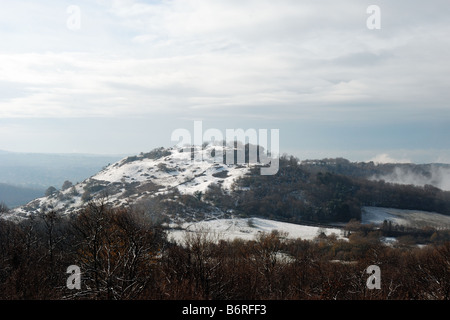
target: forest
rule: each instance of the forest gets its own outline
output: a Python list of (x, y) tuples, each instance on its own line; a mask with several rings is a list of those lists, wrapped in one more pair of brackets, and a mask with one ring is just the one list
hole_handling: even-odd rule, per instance
[[(298, 159), (292, 156), (280, 157), (279, 172), (273, 176), (260, 176), (258, 167), (252, 168), (252, 173), (237, 180), (231, 193), (227, 194), (221, 189), (220, 185), (213, 185), (205, 192), (204, 199), (225, 210), (234, 210), (239, 214), (247, 216), (257, 216), (297, 223), (318, 223), (341, 222), (346, 223), (352, 219), (361, 220), (361, 208), (365, 206), (386, 207), (430, 211), (450, 215), (450, 192), (439, 189), (431, 185), (419, 186), (389, 183), (382, 180), (376, 181), (361, 176), (361, 164), (348, 162), (344, 159), (334, 159), (335, 166), (313, 166), (301, 164)], [(369, 169), (370, 175), (374, 172)], [(343, 162), (345, 166), (339, 164)]]
[[(168, 241), (166, 229), (153, 221), (143, 210), (129, 209), (113, 209), (101, 203), (90, 202), (80, 214), (64, 217), (50, 210), (18, 224), (0, 219), (0, 300), (38, 299), (63, 300), (85, 299), (106, 300), (174, 300), (247, 299), (300, 300), (361, 299), (450, 299), (450, 244), (448, 232), (434, 230), (427, 246), (417, 247), (405, 237), (395, 246), (384, 245), (379, 239), (384, 230), (352, 221), (346, 225), (346, 240), (339, 240), (333, 236), (318, 235), (315, 240), (289, 239), (280, 232), (263, 233), (252, 241), (235, 240), (225, 241), (205, 232), (187, 233), (182, 244)], [(368, 290), (366, 267), (377, 264), (381, 270), (381, 289)], [(69, 289), (67, 267), (77, 265), (81, 271), (81, 289)]]

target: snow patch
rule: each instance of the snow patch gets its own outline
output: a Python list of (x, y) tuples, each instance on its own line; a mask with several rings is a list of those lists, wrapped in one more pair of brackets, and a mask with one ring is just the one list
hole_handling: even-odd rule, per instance
[(294, 224), (259, 218), (233, 218), (229, 219), (216, 219), (207, 221), (203, 221), (191, 223), (185, 223), (181, 225), (181, 229), (175, 229), (169, 230), (168, 238), (180, 243), (184, 241), (187, 232), (204, 232), (208, 234), (213, 238), (228, 240), (240, 239), (247, 240), (255, 240), (258, 235), (262, 233), (269, 233), (275, 230), (279, 232), (286, 232), (289, 239), (295, 239), (312, 240), (318, 236), (321, 232), (328, 236), (335, 234), (338, 239), (344, 239), (342, 230), (338, 228), (327, 228)]
[(391, 221), (393, 225), (401, 225), (411, 227), (416, 227), (420, 228), (425, 226), (434, 227), (440, 229), (450, 229), (450, 216), (445, 215), (433, 212), (414, 210), (408, 210), (391, 208), (375, 207), (362, 207), (362, 217), (361, 222), (364, 224), (382, 224), (384, 220)]

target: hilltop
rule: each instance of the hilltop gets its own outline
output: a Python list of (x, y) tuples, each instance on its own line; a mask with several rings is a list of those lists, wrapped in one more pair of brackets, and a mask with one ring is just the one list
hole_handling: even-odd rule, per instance
[[(147, 153), (127, 157), (106, 167), (96, 174), (77, 184), (67, 186), (60, 190), (55, 189), (47, 196), (36, 199), (23, 206), (13, 210), (11, 216), (25, 217), (45, 211), (51, 210), (67, 214), (75, 213), (90, 201), (100, 201), (112, 207), (116, 207), (155, 203), (170, 200), (183, 204), (186, 199), (197, 199), (213, 185), (219, 186), (225, 190), (230, 191), (235, 180), (249, 173), (250, 166), (246, 164), (242, 165), (229, 165), (216, 161), (193, 161), (191, 152), (183, 152), (183, 149), (173, 148), (159, 148)], [(210, 159), (214, 148), (211, 146), (206, 148), (197, 148), (192, 150)], [(196, 209), (219, 211), (205, 205), (200, 208), (192, 208), (187, 211), (200, 211)], [(171, 206), (166, 203), (166, 208)]]

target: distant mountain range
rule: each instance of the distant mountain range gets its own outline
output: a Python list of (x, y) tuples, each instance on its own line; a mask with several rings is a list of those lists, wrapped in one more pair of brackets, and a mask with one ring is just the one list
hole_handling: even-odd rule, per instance
[(44, 196), (45, 189), (41, 189), (25, 187), (21, 186), (16, 186), (3, 183), (0, 183), (0, 202), (3, 202), (7, 207), (12, 208), (25, 204), (30, 201), (36, 198)]
[(124, 157), (124, 155), (101, 155), (79, 154), (51, 154), (29, 153), (23, 153), (0, 151), (0, 183), (5, 183), (18, 186), (32, 187), (41, 189), (51, 186), (60, 187), (65, 180), (69, 180), (75, 182), (81, 181), (97, 172), (103, 167)]
[(14, 207), (25, 204), (34, 199), (43, 196), (48, 187), (53, 186), (57, 188), (61, 187), (64, 181), (68, 180), (74, 183), (81, 181), (94, 174), (110, 163), (114, 162), (122, 158), (124, 155), (112, 156), (81, 154), (53, 154), (23, 153), (11, 152), (0, 150), (0, 202), (4, 202), (9, 207)]

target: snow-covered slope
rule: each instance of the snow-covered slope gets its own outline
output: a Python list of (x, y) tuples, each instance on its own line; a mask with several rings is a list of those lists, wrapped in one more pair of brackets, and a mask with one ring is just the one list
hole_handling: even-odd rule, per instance
[[(227, 165), (219, 163), (219, 159), (212, 158), (209, 154), (213, 151), (213, 147), (203, 149), (197, 148), (195, 151), (200, 153), (205, 160), (203, 161), (196, 161), (191, 158), (191, 153), (172, 148), (163, 150), (162, 153), (169, 152), (171, 153), (158, 159), (148, 159), (143, 155), (137, 156), (136, 160), (128, 162), (130, 158), (124, 159), (100, 172), (91, 178), (100, 181), (105, 181), (111, 183), (125, 182), (126, 183), (144, 183), (152, 181), (163, 187), (161, 191), (176, 187), (182, 193), (193, 193), (196, 191), (205, 191), (208, 186), (212, 183), (220, 183), (225, 188), (229, 188), (235, 179), (241, 176), (247, 172), (248, 166), (243, 166)], [(215, 160), (215, 162), (206, 160)]]
[(214, 219), (205, 221), (190, 223), (185, 223), (169, 231), (169, 237), (176, 242), (181, 243), (186, 239), (186, 234), (192, 232), (204, 232), (212, 240), (232, 240), (236, 239), (251, 240), (255, 240), (258, 235), (262, 233), (269, 233), (275, 230), (281, 233), (286, 233), (287, 238), (295, 239), (312, 240), (322, 233), (328, 236), (335, 234), (337, 238), (347, 240), (343, 235), (343, 230), (338, 228), (328, 227), (324, 228), (322, 227), (301, 225), (258, 218), (232, 218), (228, 219)]
[(215, 157), (215, 147), (211, 145), (203, 148), (199, 146), (195, 148), (196, 155), (204, 160), (200, 161), (192, 160), (192, 153), (176, 148), (164, 148), (156, 149), (148, 153), (142, 153), (136, 156), (128, 157), (108, 166), (98, 173), (82, 182), (77, 184), (70, 188), (58, 191), (51, 195), (36, 199), (24, 206), (15, 209), (7, 216), (12, 217), (24, 217), (38, 213), (43, 210), (56, 210), (66, 214), (75, 212), (81, 208), (90, 200), (100, 200), (114, 207), (133, 204), (139, 201), (172, 191), (176, 189), (182, 194), (194, 194), (199, 191), (204, 193), (211, 184), (220, 185), (223, 190), (229, 190), (236, 179), (248, 173), (250, 169), (249, 165), (228, 165), (223, 163), (222, 158)]
[(421, 228), (426, 226), (441, 229), (450, 229), (450, 216), (439, 214), (439, 213), (415, 210), (405, 210), (392, 208), (372, 207), (362, 207), (362, 223), (369, 224), (371, 223), (376, 224), (382, 224), (384, 220), (392, 222), (395, 225), (401, 225), (411, 227), (416, 227)]

